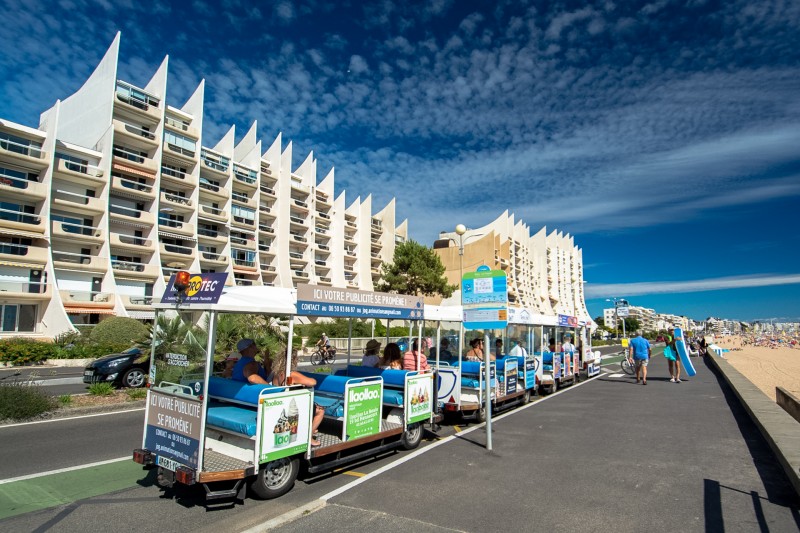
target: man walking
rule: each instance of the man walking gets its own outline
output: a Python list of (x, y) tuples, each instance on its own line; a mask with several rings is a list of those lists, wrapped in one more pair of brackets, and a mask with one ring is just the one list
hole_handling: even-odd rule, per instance
[(647, 367), (651, 354), (651, 350), (652, 348), (649, 342), (640, 334), (630, 341), (630, 350), (634, 360), (636, 376), (636, 383), (639, 383), (640, 379), (645, 386), (647, 383)]

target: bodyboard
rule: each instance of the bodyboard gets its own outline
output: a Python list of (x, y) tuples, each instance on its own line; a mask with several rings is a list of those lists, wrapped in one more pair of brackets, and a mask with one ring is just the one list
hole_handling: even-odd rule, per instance
[(681, 363), (683, 366), (684, 370), (689, 377), (692, 377), (696, 375), (696, 371), (691, 360), (683, 336), (683, 331), (679, 328), (675, 328), (675, 335), (676, 339), (675, 343)]

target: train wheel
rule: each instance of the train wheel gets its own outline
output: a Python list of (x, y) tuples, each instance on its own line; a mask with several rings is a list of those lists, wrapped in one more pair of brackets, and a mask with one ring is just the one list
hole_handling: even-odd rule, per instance
[(407, 450), (412, 450), (418, 447), (422, 439), (423, 429), (422, 424), (416, 423), (407, 427), (407, 428), (402, 437), (402, 447)]
[(269, 462), (261, 466), (255, 478), (251, 483), (250, 488), (259, 498), (268, 499), (276, 498), (288, 492), (292, 489), (299, 472), (299, 460), (296, 458), (284, 458)]

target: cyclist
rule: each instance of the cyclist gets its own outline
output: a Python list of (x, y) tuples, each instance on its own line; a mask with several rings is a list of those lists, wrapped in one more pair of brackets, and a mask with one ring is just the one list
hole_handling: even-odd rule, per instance
[(328, 357), (328, 350), (330, 347), (330, 341), (325, 332), (323, 332), (319, 340), (315, 345), (320, 348), (320, 352), (324, 359)]

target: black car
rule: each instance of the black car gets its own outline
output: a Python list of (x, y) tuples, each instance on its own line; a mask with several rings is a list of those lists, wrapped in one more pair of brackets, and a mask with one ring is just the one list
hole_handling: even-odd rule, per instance
[(92, 383), (109, 382), (125, 387), (138, 388), (144, 386), (149, 370), (149, 356), (145, 354), (138, 348), (131, 348), (121, 353), (106, 355), (89, 364), (84, 370), (83, 383)]

